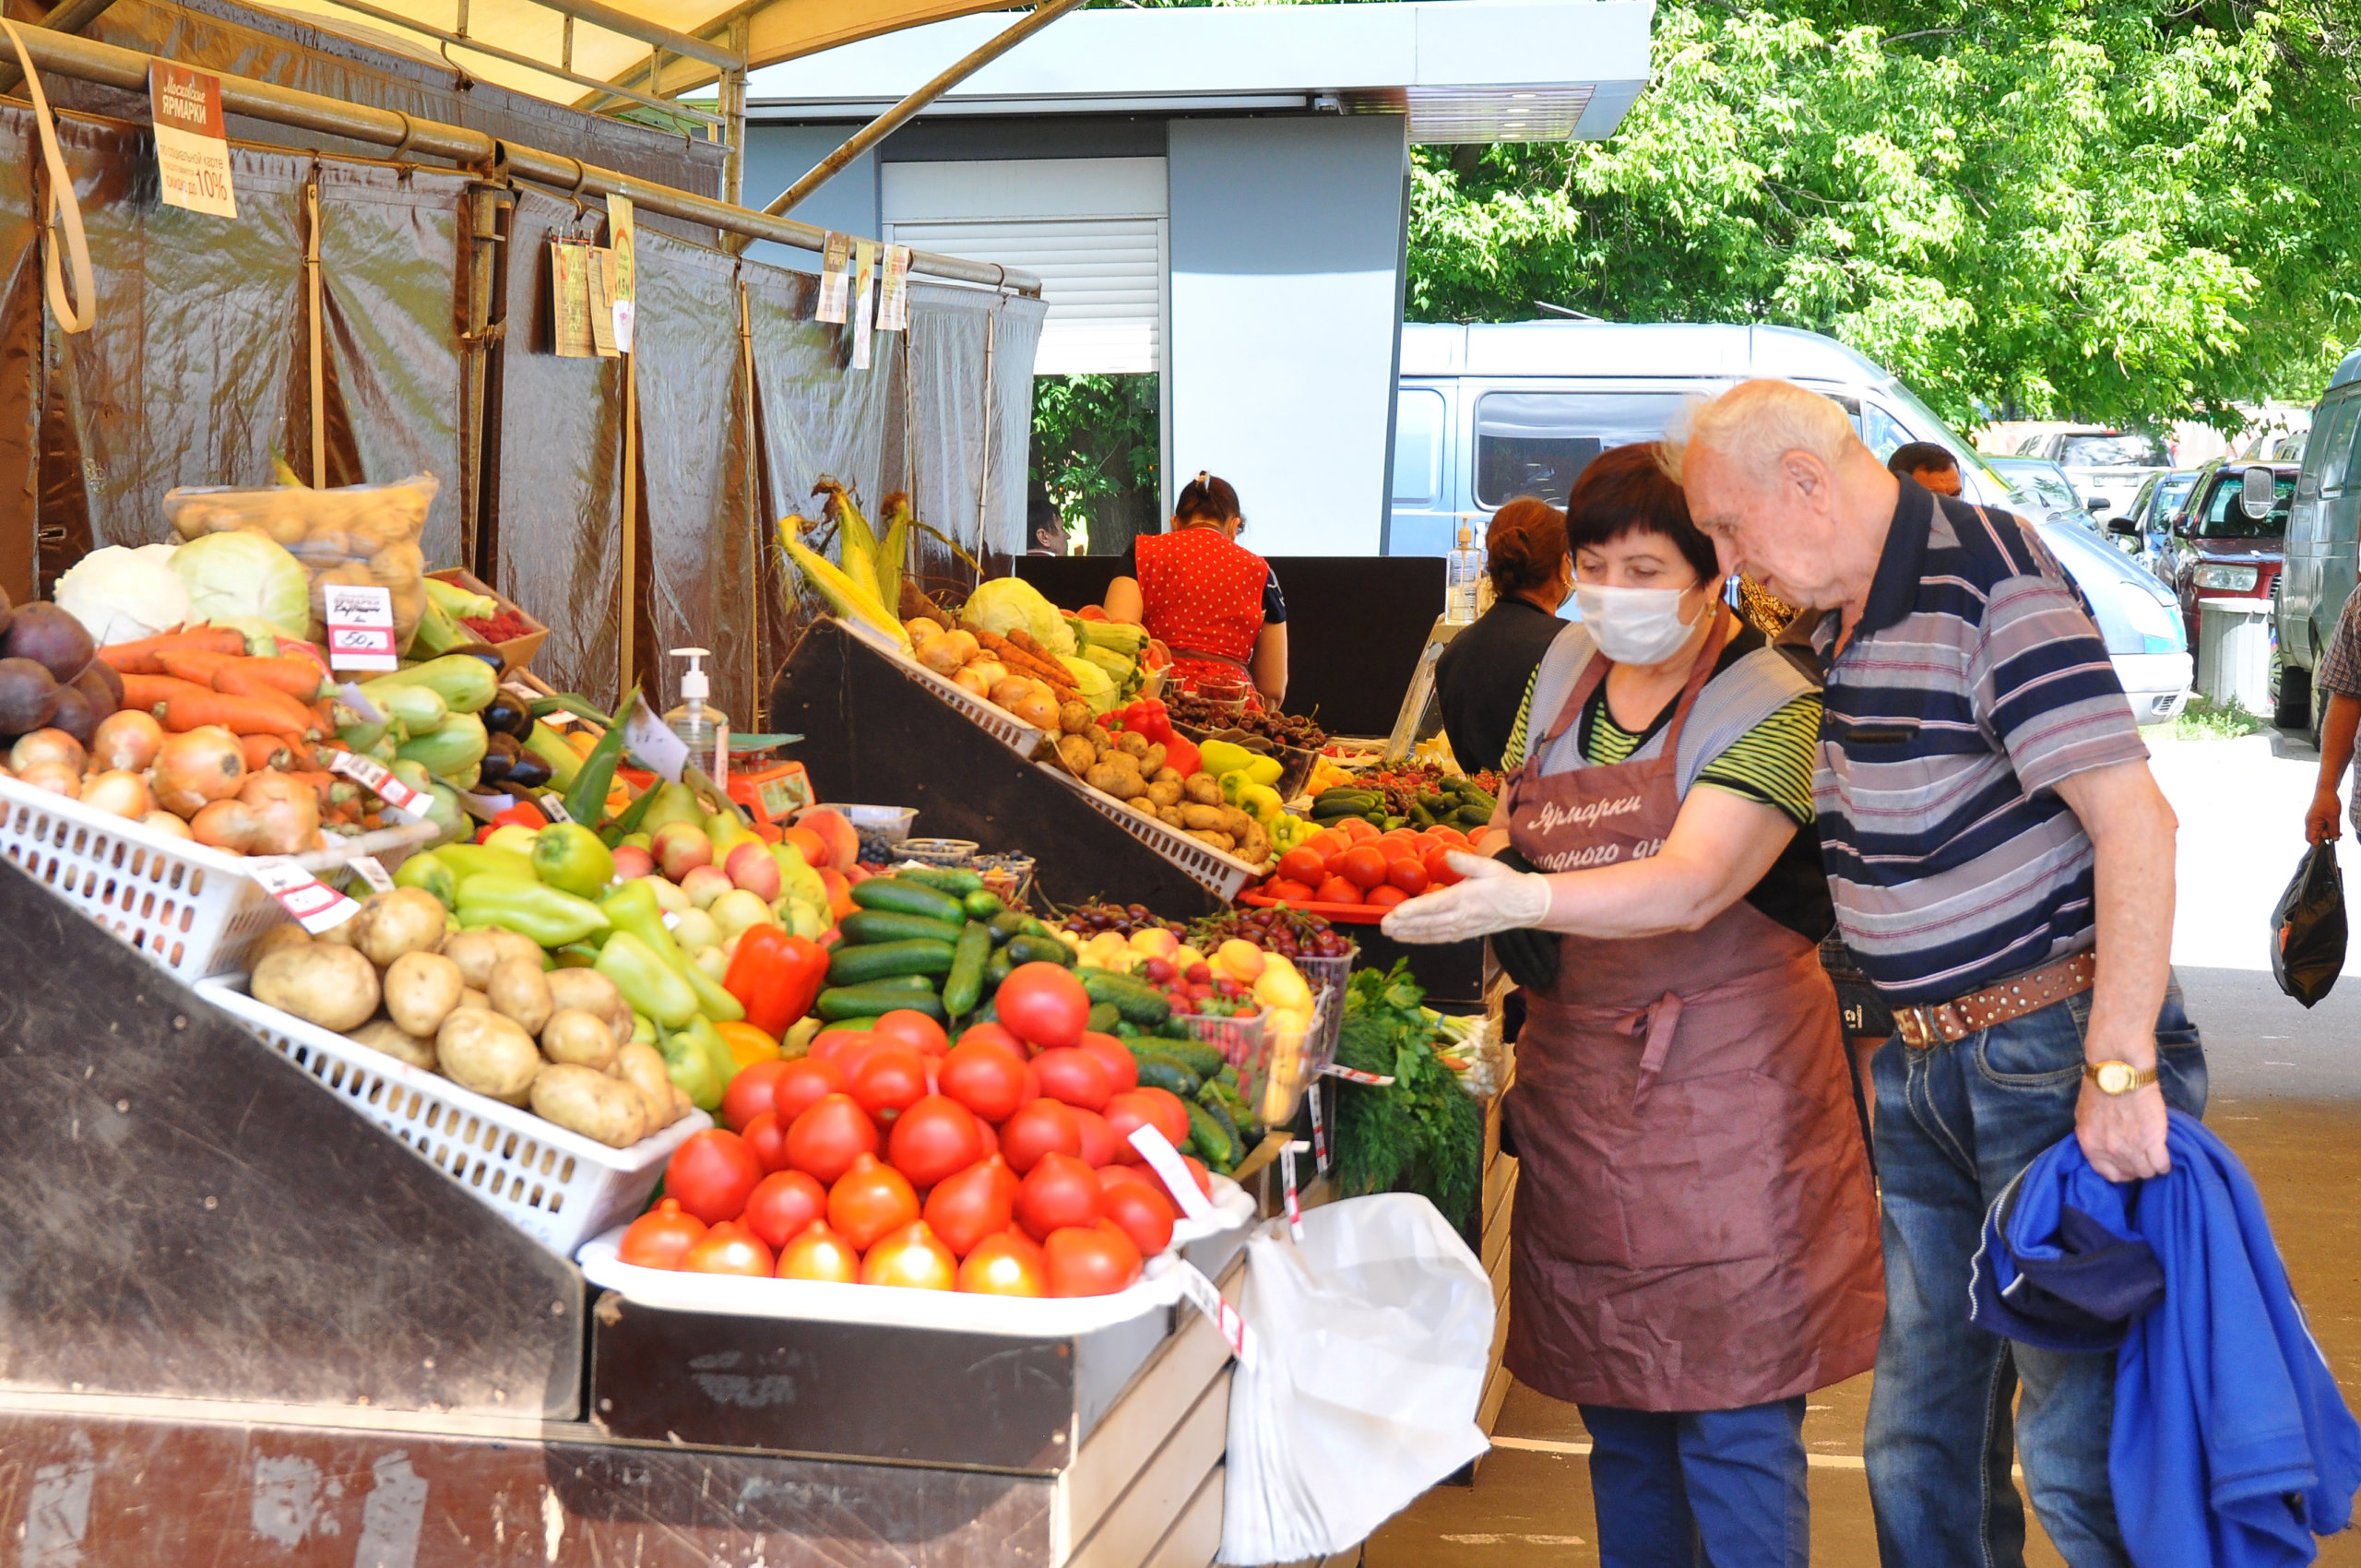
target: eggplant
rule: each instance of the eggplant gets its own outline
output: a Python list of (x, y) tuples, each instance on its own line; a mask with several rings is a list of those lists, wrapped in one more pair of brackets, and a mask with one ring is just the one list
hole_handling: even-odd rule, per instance
[(534, 720), (530, 709), (504, 691), (496, 695), (492, 702), (480, 711), (480, 717), (490, 733), (507, 735), (520, 741), (528, 736)]
[(461, 644), (446, 650), (441, 657), (464, 656), (480, 659), (491, 667), (496, 680), (504, 677), (509, 669), (505, 657), (493, 646), (481, 641)]
[(531, 752), (520, 750), (506, 770), (504, 782), (511, 792), (540, 790), (551, 785), (553, 771), (547, 762)]
[(491, 736), (480, 765), (481, 770), (479, 782), (484, 786), (509, 782), (514, 766), (523, 753), (513, 737), (503, 734)]

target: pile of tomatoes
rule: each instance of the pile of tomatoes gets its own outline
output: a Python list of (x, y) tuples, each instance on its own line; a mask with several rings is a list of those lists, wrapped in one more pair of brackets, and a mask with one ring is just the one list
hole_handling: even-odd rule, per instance
[[(1126, 1289), (1169, 1242), (1179, 1211), (1173, 1197), (1129, 1141), (1133, 1129), (1151, 1124), (1176, 1146), (1189, 1137), (1188, 1109), (1174, 1094), (1137, 1085), (1137, 1061), (1119, 1039), (1086, 1030), (1090, 1000), (1071, 970), (1038, 961), (1016, 968), (995, 993), (999, 1022), (973, 1025), (953, 1044), (934, 1019), (912, 1010), (886, 1014), (868, 1030), (835, 1029), (818, 1036), (804, 1058), (753, 1063), (731, 1079), (720, 1111), (728, 1127), (694, 1134), (667, 1165), (663, 1201), (625, 1230), (618, 1254), (628, 1265), (696, 1272), (1038, 1297), (1104, 1295)], [(1204, 1166), (1182, 1157), (1201, 1193), (1211, 1194)]]
[(1273, 874), (1258, 891), (1293, 904), (1340, 904), (1386, 908), (1462, 879), (1443, 860), (1448, 850), (1470, 851), (1469, 837), (1456, 827), (1399, 828), (1382, 833), (1370, 822), (1351, 817), (1302, 841), (1281, 857)]

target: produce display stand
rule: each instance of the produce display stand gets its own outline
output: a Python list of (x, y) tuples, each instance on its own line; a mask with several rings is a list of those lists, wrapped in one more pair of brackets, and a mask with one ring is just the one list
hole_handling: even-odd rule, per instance
[[(487, 1563), (1143, 1564), (1205, 1566), (1218, 1545), (1229, 1363), (1215, 1328), (1187, 1306), (1063, 1342), (647, 1312), (587, 1289), (581, 1275), (268, 1045), (12, 865), (0, 868), (0, 960), (7, 968), (8, 1049), (0, 1054), (0, 1534), (25, 1563), (357, 1562), (392, 1568)], [(1234, 1301), (1243, 1261), (1207, 1255)]]
[[(1484, 1100), (1483, 1182), (1481, 1186), (1478, 1258), (1492, 1284), (1496, 1306), (1496, 1325), (1489, 1360), (1489, 1371), (1477, 1412), (1477, 1422), (1488, 1435), (1493, 1431), (1512, 1382), (1502, 1361), (1509, 1323), (1510, 1230), (1519, 1161), (1501, 1148), (1503, 1108), (1508, 1084)], [(1507, 1081), (1513, 1082), (1513, 1065)]]

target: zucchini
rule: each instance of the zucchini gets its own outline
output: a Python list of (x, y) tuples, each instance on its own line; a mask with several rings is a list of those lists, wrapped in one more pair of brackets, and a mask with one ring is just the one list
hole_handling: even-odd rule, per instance
[(948, 974), (955, 955), (955, 944), (932, 939), (917, 939), (872, 944), (838, 946), (831, 956), (827, 978), (833, 987), (855, 986), (892, 977), (919, 977)]
[(1201, 1157), (1209, 1167), (1226, 1170), (1234, 1167), (1240, 1156), (1237, 1145), (1210, 1112), (1196, 1100), (1183, 1097), (1191, 1124), (1191, 1138), (1202, 1152)]
[(973, 1011), (980, 996), (986, 966), (992, 955), (989, 926), (973, 921), (967, 923), (957, 943), (943, 994), (943, 1007), (955, 1018)]
[(1094, 1003), (1090, 1007), (1086, 1027), (1086, 1030), (1098, 1033), (1113, 1033), (1121, 1018), (1119, 1009), (1111, 1003)]
[(1004, 911), (1005, 906), (997, 895), (979, 889), (963, 896), (962, 902), (969, 920), (988, 922)]
[(961, 897), (981, 891), (983, 885), (980, 876), (974, 872), (960, 869), (914, 865), (898, 868), (893, 874), (897, 879), (920, 884), (955, 897)]
[(917, 916), (947, 923), (956, 928), (964, 924), (966, 914), (958, 899), (934, 888), (896, 876), (873, 877), (854, 885), (849, 891), (853, 901), (861, 909)]
[(380, 708), (386, 705), (378, 694), (397, 686), (421, 686), (433, 689), (453, 713), (474, 714), (491, 704), (498, 690), (498, 678), (490, 665), (471, 656), (455, 653), (401, 669), (362, 684), (362, 691)]
[(957, 943), (964, 928), (959, 924), (886, 910), (857, 909), (838, 921), (847, 945), (878, 944), (908, 940), (921, 939)]
[(832, 1021), (872, 1017), (899, 1009), (915, 1009), (944, 1022), (946, 1015), (930, 982), (923, 976), (907, 975), (872, 980), (858, 985), (825, 989), (819, 994), (814, 1009), (824, 1020)]
[(1076, 961), (1074, 952), (1056, 938), (1028, 934), (1013, 938), (1004, 949), (1014, 966), (1033, 962), (1049, 962), (1063, 968), (1072, 968)]
[(1169, 1021), (1172, 1016), (1170, 1004), (1164, 997), (1144, 983), (1108, 970), (1086, 968), (1078, 971), (1091, 1002), (1113, 1004), (1125, 1019), (1151, 1029)]
[(1196, 1076), (1175, 1062), (1151, 1053), (1137, 1055), (1139, 1087), (1164, 1088), (1186, 1101), (1191, 1101), (1201, 1082)]

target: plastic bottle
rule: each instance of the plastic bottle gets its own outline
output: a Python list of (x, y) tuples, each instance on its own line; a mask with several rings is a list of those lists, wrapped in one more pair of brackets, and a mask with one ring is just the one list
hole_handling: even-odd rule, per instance
[(1473, 622), (1480, 614), (1479, 591), (1484, 574), (1484, 552), (1475, 543), (1471, 525), (1464, 520), (1458, 529), (1456, 547), (1450, 552), (1446, 620), (1463, 624)]
[(709, 680), (699, 661), (711, 654), (700, 647), (670, 649), (670, 657), (688, 659), (689, 666), (679, 677), (680, 704), (662, 715), (664, 723), (688, 746), (691, 762), (705, 770), (720, 789), (728, 788), (730, 720), (726, 715), (705, 700), (709, 695)]

